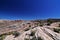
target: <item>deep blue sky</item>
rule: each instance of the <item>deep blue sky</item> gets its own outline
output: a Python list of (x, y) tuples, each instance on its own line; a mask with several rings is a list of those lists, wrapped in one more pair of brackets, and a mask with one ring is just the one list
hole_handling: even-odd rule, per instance
[(28, 20), (31, 19), (29, 20), (34, 19), (38, 19), (51, 18), (60, 18), (60, 0), (0, 0), (0, 19), (23, 19)]

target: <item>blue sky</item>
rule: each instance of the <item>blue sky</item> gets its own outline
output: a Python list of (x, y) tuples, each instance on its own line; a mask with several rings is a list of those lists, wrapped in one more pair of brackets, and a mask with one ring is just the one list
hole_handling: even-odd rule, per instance
[(60, 0), (0, 0), (0, 19), (21, 19), (26, 20), (39, 19), (52, 18), (60, 18)]

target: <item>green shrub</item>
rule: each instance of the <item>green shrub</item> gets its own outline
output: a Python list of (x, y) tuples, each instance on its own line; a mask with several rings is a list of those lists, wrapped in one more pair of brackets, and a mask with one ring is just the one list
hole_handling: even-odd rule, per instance
[(59, 26), (57, 27), (60, 27), (60, 23)]
[(54, 32), (55, 32), (59, 33), (60, 29), (56, 28), (54, 28)]
[(50, 26), (51, 23), (48, 23), (47, 26)]
[(35, 35), (31, 40), (37, 40)]
[(0, 40), (5, 40), (3, 39), (7, 36), (5, 35), (0, 35)]
[(14, 30), (13, 35), (16, 37), (20, 35), (20, 33), (16, 31), (15, 31)]
[(49, 24), (47, 24), (49, 27), (51, 23), (52, 25), (53, 21), (51, 20), (47, 20), (47, 23)]
[(31, 27), (31, 25), (28, 26)]
[(42, 40), (42, 38), (40, 37), (38, 37), (38, 40)]
[(35, 31), (31, 31), (31, 32), (30, 36), (34, 36), (35, 35)]
[(37, 37), (37, 39), (35, 35), (31, 40), (42, 40), (41, 37)]
[(24, 40), (30, 40), (26, 38), (25, 38)]
[(38, 25), (42, 27), (43, 25), (42, 24)]

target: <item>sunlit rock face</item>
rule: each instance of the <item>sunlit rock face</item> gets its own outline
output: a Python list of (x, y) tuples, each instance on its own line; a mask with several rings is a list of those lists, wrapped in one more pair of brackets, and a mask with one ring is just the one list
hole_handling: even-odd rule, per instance
[(55, 22), (51, 24), (52, 25), (50, 26), (59, 27), (60, 22)]
[[(50, 29), (42, 27), (36, 27), (34, 28), (29, 30), (24, 32), (24, 33), (20, 35), (15, 38), (14, 39), (14, 35), (10, 35), (6, 36), (4, 40), (23, 40), (27, 39), (30, 40), (34, 38), (35, 36), (36, 38), (35, 39), (37, 40), (39, 36), (42, 40), (60, 40), (60, 34), (55, 32)], [(31, 34), (32, 32), (32, 34), (32, 37)], [(33, 34), (32, 31), (33, 32), (34, 32)]]

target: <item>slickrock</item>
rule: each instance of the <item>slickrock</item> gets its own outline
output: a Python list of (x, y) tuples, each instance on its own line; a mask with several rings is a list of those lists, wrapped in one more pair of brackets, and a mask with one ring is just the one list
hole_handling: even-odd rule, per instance
[[(30, 20), (30, 21), (26, 21), (26, 20), (0, 20), (0, 38), (2, 38), (3, 35), (4, 35), (4, 40), (25, 40), (25, 39), (28, 39), (28, 40), (38, 40), (41, 39), (41, 40), (60, 40), (60, 33), (59, 32), (60, 32), (60, 29), (59, 28), (60, 28), (60, 19), (59, 20), (57, 19), (57, 20), (53, 19), (52, 20), (49, 19), (49, 20)], [(12, 33), (15, 32), (15, 31), (19, 33)], [(10, 35), (9, 33), (11, 33)], [(56, 29), (55, 28), (56, 28)], [(57, 28), (58, 28), (58, 29)], [(57, 29), (57, 30), (56, 29)], [(58, 30), (59, 29), (59, 30)], [(5, 37), (6, 36), (6, 37)]]
[[(8, 39), (13, 40), (24, 40), (24, 38), (28, 38), (29, 40), (29, 35), (25, 35), (28, 34), (32, 33), (31, 32), (31, 30), (35, 30), (36, 31), (35, 35), (38, 40), (37, 36), (38, 37), (41, 37), (42, 40), (60, 40), (60, 34), (53, 31), (47, 28), (43, 27), (36, 27), (34, 28), (29, 30), (24, 32), (24, 33), (15, 38), (13, 38), (15, 37), (11, 35), (6, 37), (4, 40), (10, 40)], [(31, 37), (31, 36), (30, 35), (30, 37)]]

